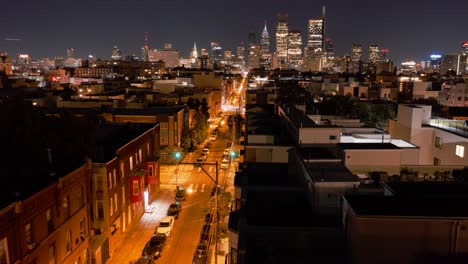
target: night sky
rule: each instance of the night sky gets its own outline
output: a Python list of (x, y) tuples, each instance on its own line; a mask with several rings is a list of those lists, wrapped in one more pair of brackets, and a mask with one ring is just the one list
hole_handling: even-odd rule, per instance
[[(149, 35), (151, 48), (162, 48), (165, 43), (172, 43), (173, 47), (181, 51), (181, 56), (188, 56), (189, 51), (195, 41), (199, 48), (209, 48), (210, 41), (221, 41), (223, 48), (233, 50), (242, 41), (247, 42), (249, 32), (255, 32), (258, 40), (266, 18), (273, 48), (276, 19), (276, 13), (289, 13), (289, 28), (303, 31), (303, 41), (306, 42), (307, 20), (321, 16), (322, 1), (300, 0), (245, 0), (227, 1), (217, 0), (83, 0), (79, 1), (63, 0), (2, 0), (1, 9), (2, 27), (0, 31), (0, 49), (14, 55), (19, 51), (31, 54), (33, 58), (61, 56), (65, 56), (67, 48), (74, 47), (76, 57), (84, 57), (91, 53), (102, 59), (110, 58), (112, 47), (117, 44), (125, 55), (132, 54), (140, 55), (140, 49), (143, 44), (145, 30)], [(390, 57), (397, 62), (407, 59), (422, 60), (432, 53), (460, 52), (461, 41), (468, 40), (468, 21), (467, 16), (468, 0), (420, 0), (416, 1), (406, 0), (381, 1), (377, 0), (327, 0), (327, 36), (332, 38), (337, 55), (349, 54), (353, 43), (362, 44), (367, 51), (367, 45), (374, 44), (391, 50)], [(8, 41), (4, 38), (22, 39), (20, 41)]]

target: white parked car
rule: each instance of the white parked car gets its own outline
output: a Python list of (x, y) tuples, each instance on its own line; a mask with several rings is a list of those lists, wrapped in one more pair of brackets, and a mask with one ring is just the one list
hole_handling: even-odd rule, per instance
[(223, 155), (230, 155), (230, 150), (227, 148), (226, 148), (223, 153)]
[(157, 234), (163, 234), (167, 237), (169, 237), (174, 226), (175, 220), (174, 216), (166, 216), (161, 220), (160, 224), (157, 228), (155, 232)]

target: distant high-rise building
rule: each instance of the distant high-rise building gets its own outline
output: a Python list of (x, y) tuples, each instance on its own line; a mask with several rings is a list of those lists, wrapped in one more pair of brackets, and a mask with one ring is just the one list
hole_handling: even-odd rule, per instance
[(301, 31), (297, 30), (289, 30), (288, 37), (288, 48), (287, 52), (288, 56), (287, 61), (290, 68), (299, 70), (299, 69), (301, 65), (300, 61), (302, 60), (302, 36)]
[(379, 51), (379, 61), (384, 62), (389, 62), (390, 60), (389, 56), (390, 50), (388, 49), (381, 48)]
[(264, 28), (261, 35), (261, 48), (262, 54), (271, 52), (270, 51), (270, 43), (269, 34), (267, 28), (266, 19), (265, 22)]
[(141, 60), (145, 61), (149, 61), (149, 51), (150, 49), (148, 39), (148, 35), (146, 31), (145, 34), (144, 45), (141, 49), (142, 54), (141, 56)]
[(463, 55), (467, 55), (468, 57), (468, 41), (464, 41), (462, 44), (462, 53)]
[(223, 61), (224, 59), (224, 64), (228, 65), (232, 65), (232, 51), (230, 50), (226, 50), (225, 52), (224, 50), (224, 54)]
[(249, 47), (248, 67), (249, 70), (260, 67), (260, 66), (261, 46), (257, 44), (253, 43), (251, 43), (250, 42)]
[(268, 34), (266, 21), (265, 19), (265, 23), (264, 28), (261, 35), (261, 53), (260, 64), (263, 68), (267, 69), (271, 68), (271, 60), (270, 45), (270, 41), (269, 34)]
[(219, 42), (211, 42), (211, 56), (213, 63), (213, 67), (215, 70), (219, 69), (221, 65), (220, 63), (223, 58), (223, 55), (222, 48)]
[(444, 54), (442, 58), (440, 70), (441, 74), (445, 74), (449, 71), (454, 71), (457, 75), (461, 75), (465, 73), (466, 69), (467, 60), (467, 56), (458, 54)]
[(251, 44), (256, 44), (256, 37), (254, 32), (250, 32), (248, 36), (248, 43)]
[(353, 44), (352, 46), (351, 53), (351, 64), (349, 68), (350, 70), (350, 72), (355, 73), (359, 72), (362, 70), (360, 64), (361, 66), (362, 56), (363, 50), (362, 45), (357, 44)]
[(325, 43), (324, 49), (323, 64), (323, 69), (326, 70), (333, 71), (334, 66), (334, 62), (335, 56), (333, 45), (331, 38), (326, 38)]
[(369, 57), (368, 62), (371, 64), (375, 65), (380, 59), (380, 50), (378, 46), (376, 45), (370, 45), (368, 51), (368, 55)]
[(119, 46), (114, 46), (112, 50), (111, 59), (114, 60), (121, 60), (122, 58), (122, 53), (118, 47)]
[(314, 71), (322, 71), (326, 60), (325, 43), (325, 6), (323, 6), (322, 11), (322, 17), (319, 19), (310, 19), (308, 23), (308, 33), (307, 44), (305, 50), (304, 69)]
[(179, 60), (180, 58), (179, 51), (172, 48), (172, 44), (165, 44), (163, 49), (155, 49), (149, 50), (148, 56), (148, 60), (157, 62), (158, 61), (164, 61), (167, 68), (171, 68), (178, 67), (179, 65)]
[(278, 60), (278, 64), (282, 67), (286, 66), (288, 47), (288, 16), (287, 14), (283, 15), (279, 14), (277, 16), (278, 23), (277, 21), (276, 34), (276, 52)]
[(320, 52), (322, 51), (323, 47), (323, 19), (311, 19), (309, 20), (308, 31), (308, 40), (307, 44), (308, 50), (315, 53)]
[(236, 50), (236, 66), (240, 68), (244, 68), (245, 64), (245, 50), (244, 43), (241, 43), (241, 46), (238, 46)]
[(70, 48), (69, 49), (68, 48), (66, 52), (67, 54), (67, 58), (74, 58), (74, 48)]
[(194, 44), (194, 45), (190, 53), (190, 59), (192, 64), (195, 64), (198, 57), (198, 53), (195, 41)]

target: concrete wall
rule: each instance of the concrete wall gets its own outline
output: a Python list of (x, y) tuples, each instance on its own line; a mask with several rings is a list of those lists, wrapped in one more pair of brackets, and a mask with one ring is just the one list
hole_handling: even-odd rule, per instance
[(456, 226), (464, 226), (468, 225), (468, 221), (444, 220), (421, 218), (421, 219), (380, 217), (372, 218), (357, 217), (348, 214), (346, 222), (347, 228), (347, 232), (346, 236), (350, 263), (369, 264), (379, 263), (383, 264), (406, 263), (426, 263), (421, 258), (429, 255), (442, 256), (453, 255), (456, 253), (468, 253), (468, 235)]
[(246, 146), (246, 150), (245, 161), (248, 162), (260, 162), (281, 163), (288, 163), (288, 151), (290, 148), (290, 146), (260, 146), (250, 145)]
[[(326, 127), (322, 128), (299, 128), (299, 144), (334, 144), (339, 143), (342, 129), (333, 127)], [(330, 137), (335, 137), (333, 138)]]
[(248, 135), (247, 139), (249, 144), (273, 144), (274, 142), (274, 136), (272, 135)]
[(345, 166), (362, 166), (372, 164), (372, 166), (400, 166), (401, 162), (401, 149), (371, 149), (373, 150), (365, 149), (348, 149), (344, 151), (344, 158)]
[[(436, 148), (434, 143), (433, 145), (434, 152), (434, 156), (440, 160), (440, 165), (464, 165), (464, 166), (468, 165), (468, 139), (445, 131), (438, 129), (434, 129), (434, 142), (436, 137), (440, 137), (441, 146)], [(457, 144), (464, 147), (464, 157), (460, 157), (456, 155), (456, 148)]]

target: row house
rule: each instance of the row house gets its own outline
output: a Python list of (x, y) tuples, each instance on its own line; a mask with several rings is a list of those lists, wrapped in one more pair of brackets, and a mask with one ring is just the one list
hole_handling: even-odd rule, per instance
[(93, 264), (106, 263), (114, 251), (121, 243), (128, 228), (142, 216), (146, 210), (151, 210), (151, 204), (156, 198), (159, 185), (159, 124), (137, 124), (112, 124), (111, 126), (103, 127), (99, 130), (97, 140), (100, 147), (95, 151), (92, 168), (93, 172), (91, 188), (91, 220), (92, 224), (91, 253)]
[[(50, 184), (36, 192), (23, 198), (18, 199), (0, 210), (0, 263), (48, 263), (52, 264), (59, 263), (90, 263), (89, 245), (90, 237), (90, 219), (89, 215), (90, 203), (89, 191), (91, 170), (91, 160), (66, 175), (55, 180)], [(52, 177), (48, 175), (35, 175), (37, 176)], [(37, 183), (24, 183), (28, 185)]]

